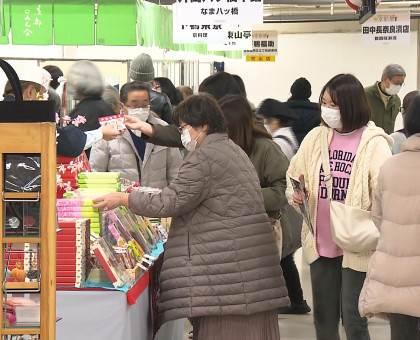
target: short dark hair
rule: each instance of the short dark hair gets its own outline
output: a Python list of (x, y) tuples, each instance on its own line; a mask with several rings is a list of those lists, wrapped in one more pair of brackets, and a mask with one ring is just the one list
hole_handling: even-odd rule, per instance
[(246, 98), (241, 95), (225, 95), (219, 102), (220, 106), (225, 117), (228, 128), (228, 136), (249, 155), (250, 155), (254, 147), (254, 138), (263, 138), (272, 139), (272, 136), (266, 131), (259, 129), (254, 122), (254, 115), (250, 106)]
[(208, 125), (209, 128), (206, 134), (219, 133), (227, 133), (227, 128), (225, 119), (219, 105), (213, 96), (202, 92), (201, 94), (190, 96), (179, 104), (175, 109), (172, 115), (172, 120), (175, 125), (180, 126), (181, 121), (193, 127)]
[(412, 99), (410, 104), (405, 114), (403, 119), (404, 121), (404, 130), (407, 136), (408, 137), (414, 134), (419, 133), (420, 133), (420, 95), (417, 95)]
[(236, 81), (232, 75), (226, 72), (218, 72), (206, 78), (202, 82), (199, 86), (198, 92), (202, 92), (209, 93), (214, 96), (215, 100), (220, 100), (224, 96), (228, 94), (237, 94), (241, 95), (242, 93)]
[(52, 79), (50, 83), (50, 85), (53, 89), (57, 89), (57, 87), (61, 84), (58, 82), (58, 78), (63, 76), (63, 74), (62, 70), (58, 67), (54, 65), (47, 65), (43, 67), (46, 70), (50, 73)]
[(150, 100), (150, 87), (145, 83), (141, 81), (133, 81), (125, 84), (121, 87), (120, 92), (120, 98), (122, 103), (126, 103), (128, 99), (128, 95), (130, 92), (137, 91), (146, 91), (148, 94)]
[(247, 95), (244, 82), (242, 78), (238, 75), (234, 74), (232, 74), (232, 76), (235, 80), (240, 90), (242, 95), (245, 97), (247, 97)]
[(321, 108), (322, 99), (326, 91), (328, 91), (333, 102), (339, 107), (340, 111), (343, 128), (343, 132), (349, 132), (365, 126), (369, 121), (372, 115), (372, 111), (363, 87), (359, 80), (353, 74), (338, 74), (328, 81), (326, 85), (322, 89), (319, 99), (319, 105)]

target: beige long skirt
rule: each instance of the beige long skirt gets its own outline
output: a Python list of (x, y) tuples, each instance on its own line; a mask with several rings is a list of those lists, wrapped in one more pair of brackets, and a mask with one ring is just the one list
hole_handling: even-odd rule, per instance
[(278, 311), (276, 310), (258, 313), (247, 316), (207, 316), (197, 317), (192, 319), (193, 331), (193, 340), (275, 340), (279, 340), (280, 338), (278, 323)]

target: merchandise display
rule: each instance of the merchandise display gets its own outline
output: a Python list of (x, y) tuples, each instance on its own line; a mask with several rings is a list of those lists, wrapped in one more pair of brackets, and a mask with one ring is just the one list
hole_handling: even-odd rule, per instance
[(7, 192), (40, 192), (41, 180), (40, 159), (39, 155), (27, 154), (6, 154), (4, 158), (4, 171), (5, 175), (4, 182), (4, 190)]
[(56, 279), (57, 287), (75, 287), (79, 288), (83, 286), (89, 272), (90, 266), (89, 257), (90, 259), (90, 219), (86, 218), (77, 219), (71, 218), (60, 218), (58, 221), (59, 231), (57, 234), (57, 238)]

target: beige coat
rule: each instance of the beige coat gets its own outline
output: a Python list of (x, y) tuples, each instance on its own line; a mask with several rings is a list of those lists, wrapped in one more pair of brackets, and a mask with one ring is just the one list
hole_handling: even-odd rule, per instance
[[(372, 122), (370, 122), (362, 135), (356, 154), (349, 181), (345, 204), (365, 210), (370, 211), (379, 169), (385, 160), (391, 156), (392, 139)], [(308, 204), (316, 236), (317, 229), (316, 224), (319, 187), (319, 174), (321, 166), (321, 140), (327, 133), (329, 143), (333, 135), (333, 130), (325, 126), (320, 126), (310, 131), (303, 141), (298, 151), (291, 161), (287, 174), (288, 185), (286, 193), (291, 204), (293, 191), (290, 181), (289, 176), (297, 178), (302, 174), (305, 178), (306, 186), (310, 192)], [(355, 253), (343, 250), (343, 268), (350, 268), (357, 271), (366, 272), (369, 258), (374, 252)], [(304, 222), (302, 230), (302, 247), (305, 257), (310, 264), (319, 258), (315, 239)]]
[[(103, 140), (93, 145), (89, 160), (91, 165), (92, 171), (101, 172), (121, 172), (121, 177), (133, 181), (140, 181), (141, 186), (162, 188), (166, 186), (176, 177), (179, 167), (182, 162), (182, 158), (179, 149), (155, 145), (150, 143), (146, 143), (144, 158), (145, 159), (141, 160), (128, 129), (122, 135), (111, 141), (107, 141)], [(151, 113), (147, 121), (153, 124), (168, 125), (163, 120), (155, 118)]]
[(412, 136), (404, 142), (401, 153), (392, 157), (382, 166), (379, 176), (375, 198), (372, 209), (372, 217), (380, 232), (380, 236), (376, 251), (369, 264), (367, 275), (359, 300), (359, 309), (362, 316), (370, 316), (380, 313), (396, 313), (420, 317), (420, 163), (420, 133)]
[(243, 150), (224, 134), (215, 133), (207, 136), (199, 147), (188, 155), (180, 169), (178, 177), (158, 195), (131, 192), (129, 198), (129, 206), (132, 211), (141, 215), (162, 217), (172, 216), (172, 223), (166, 247), (160, 280), (160, 295), (158, 310), (163, 322), (180, 318), (217, 315), (249, 315), (290, 305), (280, 265), (280, 259), (271, 225), (265, 211), (259, 179), (254, 167)]

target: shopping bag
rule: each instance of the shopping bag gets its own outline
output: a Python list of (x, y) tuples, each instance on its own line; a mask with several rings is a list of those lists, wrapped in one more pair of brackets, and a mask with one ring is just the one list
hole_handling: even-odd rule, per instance
[(0, 66), (6, 75), (13, 89), (15, 96), (15, 101), (0, 101), (0, 123), (36, 122), (55, 122), (55, 110), (53, 101), (23, 101), (22, 90), (18, 76), (12, 66), (4, 60), (0, 59)]

